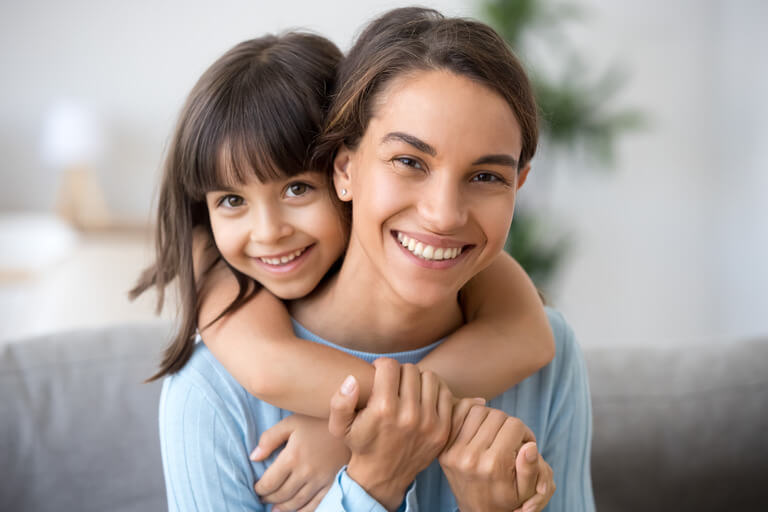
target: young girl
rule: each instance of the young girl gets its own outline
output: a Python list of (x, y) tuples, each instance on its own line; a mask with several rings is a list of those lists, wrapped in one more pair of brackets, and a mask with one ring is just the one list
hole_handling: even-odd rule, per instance
[[(251, 395), (286, 410), (327, 418), (330, 398), (346, 375), (354, 375), (360, 384), (359, 407), (365, 404), (373, 382), (373, 366), (348, 353), (295, 337), (290, 317), (280, 299), (295, 299), (310, 294), (341, 256), (347, 242), (347, 214), (335, 200), (325, 171), (307, 170), (311, 146), (320, 129), (340, 54), (333, 44), (315, 35), (293, 33), (278, 37), (269, 36), (239, 44), (212, 65), (194, 87), (182, 111), (167, 158), (159, 202), (156, 264), (146, 271), (131, 294), (137, 295), (153, 285), (160, 290), (159, 306), (163, 306), (163, 289), (175, 278), (181, 297), (181, 326), (154, 378), (179, 373), (198, 349), (192, 336), (198, 324), (205, 344), (226, 369)], [(552, 360), (552, 334), (535, 289), (520, 268), (507, 256), (500, 256), (463, 288), (459, 296), (466, 323), (418, 364), (440, 375), (456, 396), (495, 396)], [(316, 504), (349, 453), (328, 440), (329, 454), (313, 452), (294, 463), (287, 455), (301, 454), (317, 442), (301, 440), (300, 430), (321, 437), (326, 423), (296, 418), (253, 433), (257, 436), (268, 433), (254, 459), (263, 459), (291, 433), (290, 442), (268, 472), (263, 464), (257, 489), (265, 500), (291, 510)], [(460, 257), (461, 247), (435, 247), (404, 238), (400, 242), (424, 260), (435, 264)], [(169, 498), (181, 492), (169, 486)]]

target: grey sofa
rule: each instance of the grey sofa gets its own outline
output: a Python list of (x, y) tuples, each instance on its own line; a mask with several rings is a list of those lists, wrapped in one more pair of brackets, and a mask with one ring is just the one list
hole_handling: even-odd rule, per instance
[[(710, 347), (694, 347), (687, 349), (607, 349), (586, 351), (594, 407), (593, 480), (598, 508), (602, 512), (664, 510), (768, 511), (768, 339)], [(165, 325), (119, 327), (59, 334), (0, 346), (0, 511), (158, 511), (166, 509), (157, 427), (158, 383), (142, 384), (142, 380), (151, 374), (169, 331)]]

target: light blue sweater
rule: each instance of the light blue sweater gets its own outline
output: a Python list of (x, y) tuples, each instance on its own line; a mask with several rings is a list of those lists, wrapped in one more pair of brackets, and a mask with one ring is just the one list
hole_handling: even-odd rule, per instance
[[(292, 413), (261, 401), (248, 394), (212, 355), (203, 343), (198, 343), (191, 358), (181, 371), (165, 379), (160, 402), (160, 437), (169, 511), (268, 511), (268, 506), (261, 504), (253, 489), (253, 483), (262, 476), (277, 454), (265, 462), (253, 463), (247, 458), (262, 432)], [(520, 419), (535, 433), (543, 458), (552, 466), (557, 489), (546, 510), (576, 512), (594, 510), (590, 471), (591, 410), (586, 370), (581, 352), (572, 331), (558, 312), (547, 310), (556, 341), (556, 356), (549, 365), (493, 400), (488, 404)], [(406, 511), (457, 511), (455, 499), (437, 461), (419, 475), (409, 490), (404, 503)], [(317, 511), (385, 511), (342, 470)], [(298, 336), (348, 352), (370, 362), (385, 355), (401, 362), (416, 363), (441, 342), (413, 351), (391, 354), (372, 354), (348, 350), (321, 339), (294, 322), (294, 328)]]

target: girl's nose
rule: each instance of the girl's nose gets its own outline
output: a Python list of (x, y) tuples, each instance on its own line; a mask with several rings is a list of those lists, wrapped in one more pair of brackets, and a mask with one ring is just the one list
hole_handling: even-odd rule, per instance
[(257, 209), (252, 217), (252, 225), (249, 235), (252, 242), (266, 245), (275, 243), (284, 237), (289, 236), (293, 233), (293, 229), (290, 223), (286, 221), (280, 209), (272, 206), (269, 206)]

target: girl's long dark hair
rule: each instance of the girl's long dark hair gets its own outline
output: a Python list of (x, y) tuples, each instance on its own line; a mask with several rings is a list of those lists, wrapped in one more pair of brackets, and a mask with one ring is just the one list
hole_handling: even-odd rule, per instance
[[(158, 293), (157, 311), (163, 308), (166, 287), (175, 280), (178, 291), (179, 309), (178, 330), (163, 355), (159, 370), (148, 380), (154, 380), (182, 369), (192, 354), (200, 304), (200, 291), (205, 285), (209, 271), (221, 258), (214, 246), (210, 248), (216, 255), (196, 282), (193, 266), (193, 232), (203, 230), (213, 240), (205, 197), (206, 193), (256, 177), (262, 182), (296, 175), (309, 169), (311, 149), (321, 129), (341, 54), (335, 45), (321, 36), (299, 32), (291, 32), (278, 36), (271, 35), (243, 42), (228, 51), (206, 70), (191, 91), (181, 112), (165, 160), (157, 210), (156, 244), (156, 262), (144, 271), (129, 294), (132, 299), (154, 286)], [(258, 288), (258, 283), (229, 266), (239, 284), (239, 294), (218, 318), (240, 307)]]

